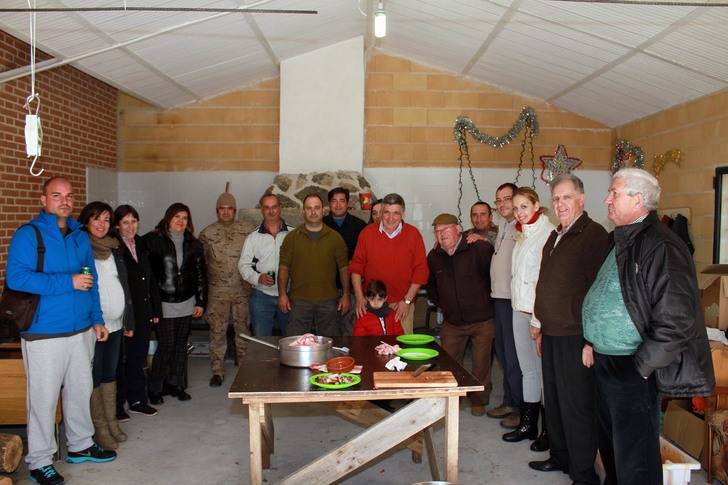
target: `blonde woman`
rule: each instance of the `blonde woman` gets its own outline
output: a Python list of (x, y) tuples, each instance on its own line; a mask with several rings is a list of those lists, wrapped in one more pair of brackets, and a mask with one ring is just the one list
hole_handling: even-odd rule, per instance
[(535, 440), (538, 434), (538, 420), (542, 390), (542, 380), (539, 341), (532, 339), (530, 327), (540, 327), (540, 323), (533, 315), (536, 285), (538, 280), (543, 248), (550, 234), (556, 228), (545, 215), (546, 209), (541, 207), (538, 194), (530, 187), (522, 187), (516, 190), (512, 198), (516, 220), (517, 241), (513, 250), (511, 290), (513, 313), (513, 330), (517, 356), (522, 373), (523, 401), (519, 426), (515, 430), (504, 435), (503, 440), (509, 442), (517, 442), (527, 439)]

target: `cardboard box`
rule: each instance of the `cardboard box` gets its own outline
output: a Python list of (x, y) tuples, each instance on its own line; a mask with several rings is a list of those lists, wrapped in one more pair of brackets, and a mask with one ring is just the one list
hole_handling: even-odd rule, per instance
[(691, 456), (699, 460), (703, 449), (704, 441), (704, 420), (691, 413), (691, 400), (671, 400), (668, 404), (663, 424), (662, 435), (668, 439)]
[(728, 345), (724, 345), (722, 342), (710, 341), (711, 358), (713, 363), (716, 386), (728, 387)]
[[(663, 485), (686, 485), (690, 483), (691, 471), (701, 469), (701, 464), (693, 459), (671, 443), (662, 436), (660, 436), (660, 448), (662, 461), (663, 479)], [(595, 470), (601, 482), (605, 481), (606, 475), (601, 457), (598, 452), (595, 462)]]
[(698, 276), (698, 281), (701, 292), (701, 300), (705, 317), (705, 322), (706, 326), (723, 329), (728, 329), (728, 264), (718, 264), (706, 267)]

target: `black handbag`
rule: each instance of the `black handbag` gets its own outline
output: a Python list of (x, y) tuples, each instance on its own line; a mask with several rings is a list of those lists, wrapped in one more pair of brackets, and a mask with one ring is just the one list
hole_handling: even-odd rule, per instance
[[(28, 330), (32, 323), (35, 315), (40, 298), (38, 294), (30, 293), (14, 290), (8, 287), (6, 277), (5, 286), (0, 301), (0, 339), (10, 339), (17, 338), (21, 332)], [(30, 224), (33, 228), (35, 232), (37, 243), (37, 257), (36, 272), (43, 272), (45, 248), (42, 237), (38, 228), (34, 225)]]

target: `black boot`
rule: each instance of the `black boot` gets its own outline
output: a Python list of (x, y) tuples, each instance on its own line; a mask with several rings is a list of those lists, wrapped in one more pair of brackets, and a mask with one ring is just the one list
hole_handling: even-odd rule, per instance
[(191, 396), (187, 393), (186, 393), (184, 388), (181, 386), (177, 386), (175, 389), (175, 393), (173, 394), (172, 395), (178, 398), (179, 401), (186, 401), (191, 399)]
[(541, 433), (538, 437), (530, 446), (530, 450), (537, 452), (541, 452), (549, 450), (549, 443), (546, 425), (545, 410), (543, 406), (540, 406), (541, 422), (542, 422)]
[(504, 434), (502, 439), (507, 442), (519, 442), (526, 439), (535, 440), (538, 434), (538, 425), (539, 403), (528, 403), (524, 402), (521, 414), (521, 420), (518, 428), (511, 432)]

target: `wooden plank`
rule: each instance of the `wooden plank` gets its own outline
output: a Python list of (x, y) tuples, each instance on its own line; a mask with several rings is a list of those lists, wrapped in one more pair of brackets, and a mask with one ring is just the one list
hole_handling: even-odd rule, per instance
[(274, 427), (271, 414), (271, 405), (267, 403), (263, 407), (264, 416), (262, 429), (263, 437), (271, 453), (275, 452), (274, 451), (274, 446), (275, 434)]
[(274, 431), (271, 414), (270, 413), (270, 404), (264, 404), (263, 409), (263, 416), (261, 417), (262, 445), (262, 465), (263, 469), (270, 469), (271, 465), (271, 456), (274, 451)]
[(380, 389), (358, 393), (360, 392), (310, 391), (305, 393), (289, 393), (281, 392), (259, 393), (241, 393), (240, 397), (245, 405), (251, 402), (265, 402), (273, 404), (280, 403), (301, 403), (324, 402), (355, 401), (414, 399), (434, 397), (464, 396), (469, 392), (482, 391), (484, 386), (473, 386), (475, 387), (435, 388)]
[(249, 403), (249, 430), (250, 452), (250, 473), (251, 485), (262, 485), (263, 478), (262, 439), (261, 418), (264, 411), (264, 404), (260, 402)]
[(458, 483), (458, 468), (459, 424), (459, 399), (455, 397), (449, 397), (447, 400), (447, 407), (445, 423), (446, 474), (446, 480), (454, 483)]
[[(374, 425), (343, 445), (310, 463), (282, 480), (280, 484), (295, 485), (304, 483), (308, 485), (323, 485), (332, 483), (342, 478), (421, 430), (429, 426), (445, 416), (447, 398), (426, 398), (416, 400), (392, 415)], [(453, 445), (457, 448), (457, 442)]]
[(427, 427), (423, 432), (425, 446), (426, 448), (431, 475), (433, 481), (440, 481), (440, 473), (437, 458), (436, 450), (435, 450), (431, 427)]
[[(346, 419), (365, 428), (370, 427), (393, 414), (367, 401), (352, 401), (350, 402), (339, 402), (334, 405), (336, 412)], [(424, 450), (423, 445), (423, 439), (418, 434), (404, 441), (402, 445), (408, 448), (418, 455), (422, 455)]]
[(420, 375), (414, 378), (414, 372), (403, 371), (403, 372), (373, 372), (374, 386), (376, 389), (389, 388), (410, 388), (414, 387), (423, 388), (428, 388), (457, 387), (458, 383), (451, 371), (434, 371), (424, 372)]

